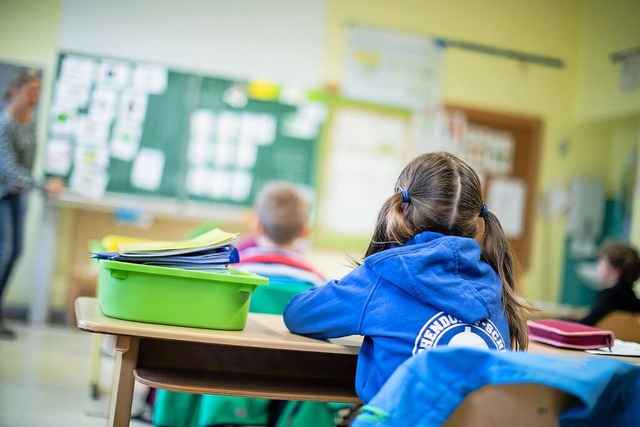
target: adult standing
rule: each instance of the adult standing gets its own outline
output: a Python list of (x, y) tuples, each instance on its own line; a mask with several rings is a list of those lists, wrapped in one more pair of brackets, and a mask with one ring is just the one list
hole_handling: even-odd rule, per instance
[(60, 178), (52, 178), (43, 183), (38, 182), (32, 175), (36, 148), (36, 134), (35, 111), (40, 96), (41, 78), (37, 72), (25, 69), (18, 72), (10, 82), (5, 93), (5, 98), (8, 102), (5, 110), (0, 113), (0, 339), (15, 339), (15, 333), (6, 326), (3, 316), (3, 300), (9, 279), (22, 248), (28, 191), (34, 188), (40, 189), (48, 196), (56, 196), (62, 189), (64, 184)]

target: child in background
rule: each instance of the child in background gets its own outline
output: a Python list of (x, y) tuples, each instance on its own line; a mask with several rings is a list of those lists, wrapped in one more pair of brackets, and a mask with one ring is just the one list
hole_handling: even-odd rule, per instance
[(602, 245), (599, 251), (599, 256), (597, 268), (598, 277), (602, 284), (604, 289), (600, 291), (588, 315), (579, 321), (581, 323), (593, 326), (610, 313), (616, 310), (634, 312), (640, 312), (640, 302), (633, 290), (633, 284), (640, 276), (640, 259), (636, 250), (625, 244), (609, 242)]
[(307, 283), (317, 286), (326, 282), (322, 274), (305, 261), (300, 250), (301, 242), (308, 237), (310, 230), (308, 223), (309, 211), (308, 203), (302, 194), (294, 185), (281, 181), (274, 181), (265, 185), (256, 197), (255, 210), (257, 216), (256, 235), (248, 241), (241, 242), (238, 246), (240, 253), (240, 264), (235, 264), (237, 268), (274, 279), (284, 279)]
[(526, 349), (528, 341), (524, 307), (516, 298), (514, 258), (498, 218), (483, 203), (480, 179), (472, 168), (459, 158), (444, 152), (423, 154), (409, 163), (401, 173), (392, 195), (383, 203), (364, 261), (345, 277), (295, 296), (284, 311), (284, 321), (291, 332), (322, 339), (353, 335), (364, 335), (364, 340), (359, 355), (356, 379), (356, 391), (365, 404), (374, 396), (397, 367), (413, 355), (437, 345), (454, 345), (503, 350), (514, 348), (520, 350)]

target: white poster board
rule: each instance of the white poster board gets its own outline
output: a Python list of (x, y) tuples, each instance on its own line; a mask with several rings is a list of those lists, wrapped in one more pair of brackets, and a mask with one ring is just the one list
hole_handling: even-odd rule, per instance
[(378, 212), (386, 199), (393, 194), (395, 183), (404, 165), (403, 151), (406, 144), (408, 121), (400, 117), (353, 108), (342, 108), (335, 113), (330, 138), (331, 143), (324, 168), (324, 183), (320, 204), (321, 212), (319, 216), (320, 229), (348, 235), (369, 236), (373, 230)]
[(512, 239), (517, 239), (521, 237), (524, 231), (524, 218), (526, 202), (526, 185), (524, 180), (516, 178), (511, 178), (507, 179), (492, 179), (489, 184), (487, 202), (488, 207), (498, 218), (507, 236)]
[(348, 29), (348, 41), (346, 63), (346, 74), (343, 85), (343, 95), (349, 98), (419, 110), (432, 106), (441, 104), (442, 56), (442, 49), (435, 40), (428, 37), (388, 31), (365, 27), (353, 26)]

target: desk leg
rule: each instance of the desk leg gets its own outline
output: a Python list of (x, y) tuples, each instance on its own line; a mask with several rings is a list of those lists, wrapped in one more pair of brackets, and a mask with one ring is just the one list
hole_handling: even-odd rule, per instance
[(138, 354), (139, 342), (139, 337), (119, 336), (117, 338), (115, 349), (116, 358), (111, 395), (108, 426), (113, 427), (124, 427), (130, 425), (134, 385), (133, 369), (136, 367)]
[(45, 325), (49, 320), (49, 300), (55, 263), (58, 221), (58, 207), (45, 202), (43, 208), (42, 217), (41, 234), (38, 240), (40, 257), (37, 264), (34, 274), (33, 286), (29, 310), (29, 320), (31, 325)]

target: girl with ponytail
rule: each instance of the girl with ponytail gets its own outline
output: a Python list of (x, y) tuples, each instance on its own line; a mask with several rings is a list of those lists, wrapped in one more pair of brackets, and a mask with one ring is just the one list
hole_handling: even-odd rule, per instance
[(364, 261), (343, 278), (295, 296), (284, 311), (284, 321), (291, 332), (323, 339), (352, 335), (364, 335), (357, 368), (356, 391), (365, 404), (373, 397), (396, 368), (409, 357), (438, 345), (467, 346), (497, 350), (526, 350), (528, 339), (524, 314), (526, 307), (516, 299), (515, 260), (499, 220), (483, 202), (481, 183), (475, 171), (460, 158), (445, 152), (422, 154), (407, 165), (396, 182), (395, 191), (382, 205)]

